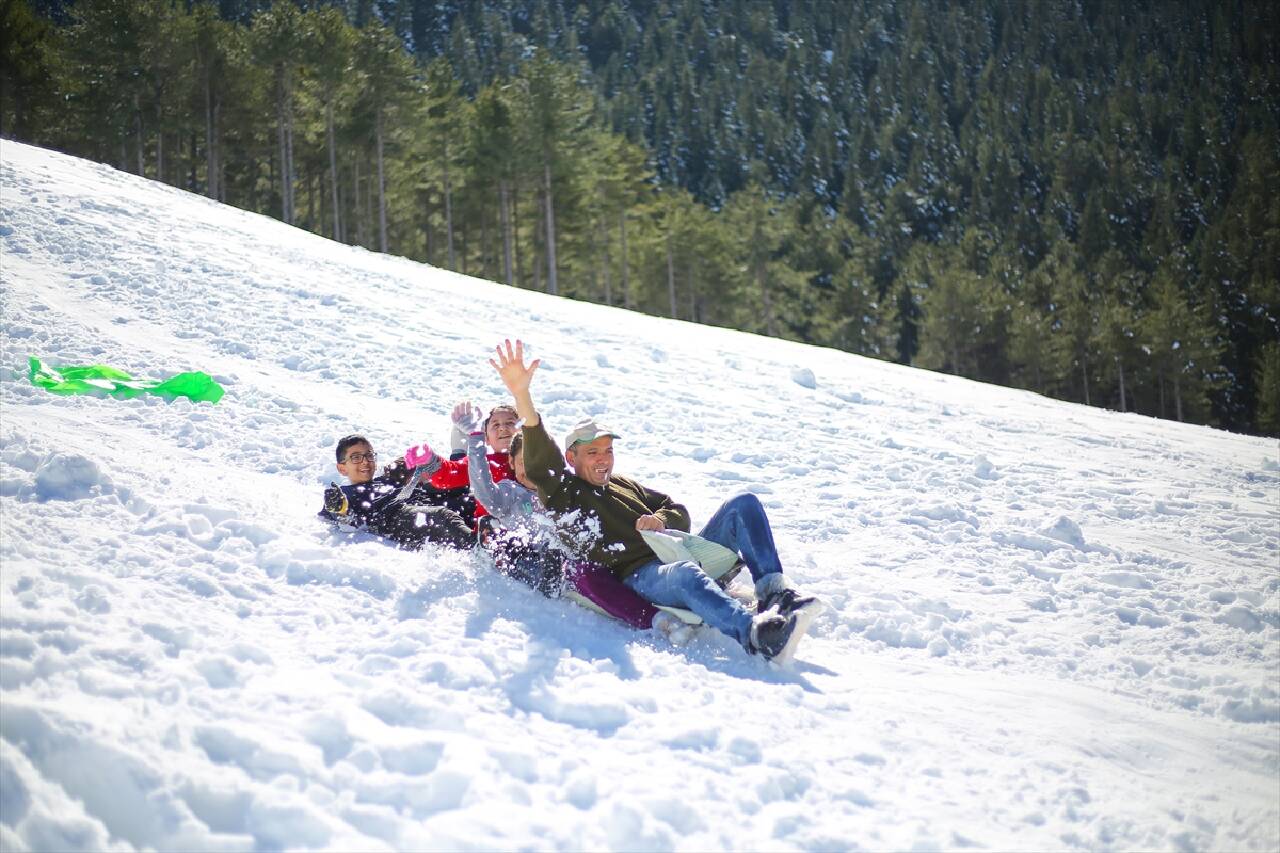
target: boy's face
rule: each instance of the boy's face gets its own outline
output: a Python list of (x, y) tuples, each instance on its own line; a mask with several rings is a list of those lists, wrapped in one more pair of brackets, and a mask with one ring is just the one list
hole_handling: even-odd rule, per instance
[(510, 460), (516, 481), (526, 488), (536, 491), (536, 486), (528, 479), (524, 462), (524, 458), (523, 447), (520, 452), (512, 455)]
[(376, 468), (376, 455), (371, 446), (366, 443), (358, 443), (348, 447), (344, 459), (336, 464), (340, 473), (354, 485), (365, 483), (373, 479)]

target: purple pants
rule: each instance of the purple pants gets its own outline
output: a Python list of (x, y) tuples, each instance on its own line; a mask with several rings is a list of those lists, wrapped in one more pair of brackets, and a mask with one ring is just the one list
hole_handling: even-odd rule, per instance
[(656, 608), (612, 575), (607, 569), (594, 563), (570, 562), (566, 564), (568, 580), (579, 594), (591, 601), (612, 616), (636, 628), (647, 629), (651, 627), (653, 618), (657, 612)]

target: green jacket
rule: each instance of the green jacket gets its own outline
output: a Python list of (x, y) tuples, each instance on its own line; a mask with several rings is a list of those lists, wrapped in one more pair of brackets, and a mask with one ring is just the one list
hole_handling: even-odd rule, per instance
[(666, 527), (689, 532), (690, 518), (687, 509), (666, 495), (648, 488), (629, 478), (613, 476), (604, 487), (596, 487), (577, 477), (568, 469), (560, 449), (539, 420), (538, 426), (524, 428), (524, 460), (527, 478), (533, 482), (544, 505), (556, 517), (558, 531), (572, 552), (587, 560), (603, 565), (618, 579), (624, 579), (642, 565), (657, 558), (635, 527), (636, 519), (651, 513), (661, 519)]

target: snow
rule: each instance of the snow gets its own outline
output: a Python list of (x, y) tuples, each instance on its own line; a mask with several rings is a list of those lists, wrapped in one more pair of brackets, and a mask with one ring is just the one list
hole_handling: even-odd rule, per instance
[[(345, 246), (111, 169), (5, 140), (0, 155), (4, 316), (0, 336), (0, 850), (492, 849), (1277, 849), (1280, 838), (1280, 450), (1277, 442), (1087, 408), (841, 353), (546, 297)], [(503, 338), (524, 338), (543, 361), (534, 391), (553, 433), (596, 415), (621, 433), (618, 470), (683, 500), (699, 525), (731, 493), (753, 491), (766, 503), (789, 575), (828, 603), (789, 668), (775, 668), (704, 628), (683, 648), (498, 577), (479, 555), (338, 541), (315, 518), (338, 436), (360, 429), (387, 453), (423, 440), (446, 445), (448, 409), (465, 397), (489, 407), (505, 398), (486, 357)], [(106, 363), (146, 379), (205, 369), (228, 389), (220, 404), (52, 396), (26, 381), (26, 355), (58, 364)]]

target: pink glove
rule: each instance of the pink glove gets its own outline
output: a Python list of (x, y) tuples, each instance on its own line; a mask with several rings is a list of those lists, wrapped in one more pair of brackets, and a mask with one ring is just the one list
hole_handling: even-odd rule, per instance
[(405, 465), (410, 469), (429, 465), (436, 457), (436, 455), (426, 442), (410, 448), (404, 454)]

